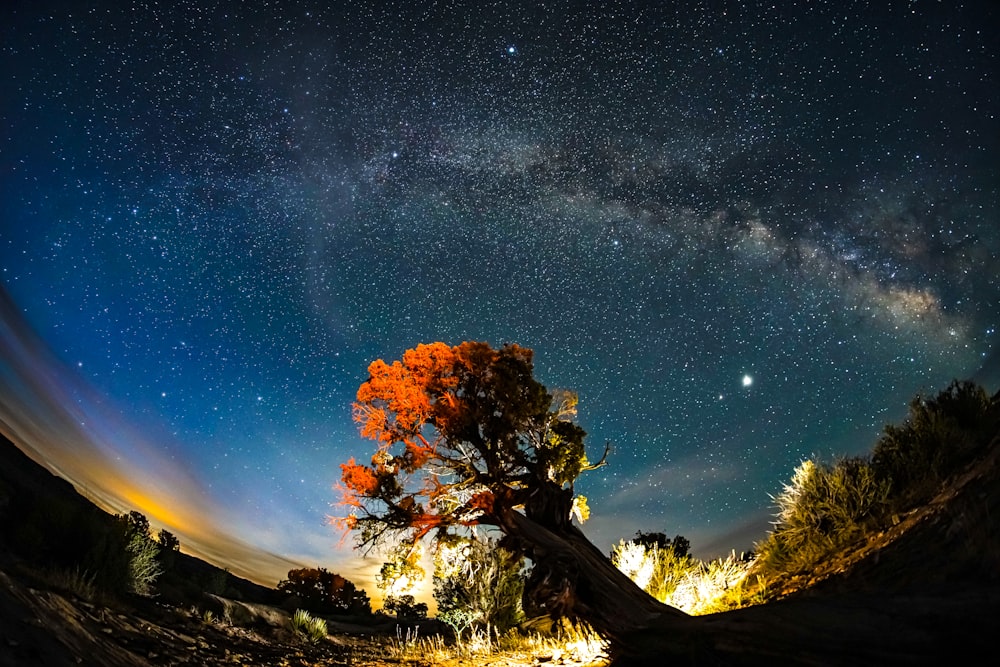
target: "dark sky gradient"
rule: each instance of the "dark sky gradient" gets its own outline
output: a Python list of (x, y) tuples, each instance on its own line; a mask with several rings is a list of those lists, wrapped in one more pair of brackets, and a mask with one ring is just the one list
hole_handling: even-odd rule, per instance
[(995, 2), (836, 2), (493, 3), (386, 3), (8, 2), (0, 26), (0, 277), (4, 286), (0, 410), (4, 432), (114, 508), (138, 508), (180, 536), (182, 543), (273, 584), (293, 560), (338, 570), (372, 590), (370, 572), (327, 525), (341, 462), (370, 453), (351, 420), (350, 403), (371, 359), (394, 359), (419, 342), (516, 342), (536, 350), (536, 374), (547, 386), (576, 389), (592, 453), (612, 442), (611, 465), (580, 480), (594, 513), (585, 530), (602, 549), (640, 529), (684, 534), (701, 557), (749, 548), (766, 530), (770, 499), (803, 457), (865, 453), (885, 422), (900, 419), (911, 396), (972, 375), (996, 388), (1000, 285), (1000, 107), (997, 42), (1000, 8)]

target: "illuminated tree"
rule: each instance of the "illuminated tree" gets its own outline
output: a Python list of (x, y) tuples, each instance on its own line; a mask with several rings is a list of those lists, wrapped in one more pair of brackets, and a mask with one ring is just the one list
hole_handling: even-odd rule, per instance
[(369, 465), (352, 460), (342, 465), (341, 501), (351, 510), (342, 525), (358, 532), (359, 545), (367, 548), (385, 541), (411, 547), (427, 535), (444, 542), (467, 533), (475, 526), (494, 526), (504, 533), (503, 547), (530, 558), (534, 565), (524, 593), (530, 605), (551, 615), (585, 620), (614, 641), (662, 616), (688, 617), (648, 596), (613, 565), (570, 520), (586, 515), (584, 498), (574, 499), (574, 482), (580, 474), (603, 464), (605, 456), (594, 465), (587, 460), (584, 447), (585, 431), (574, 422), (577, 399), (571, 392), (550, 392), (533, 377), (533, 351), (511, 344), (496, 350), (482, 342), (466, 342), (453, 347), (442, 343), (420, 345), (390, 364), (378, 359), (369, 366), (370, 378), (359, 387), (353, 413), (363, 435), (378, 443)]

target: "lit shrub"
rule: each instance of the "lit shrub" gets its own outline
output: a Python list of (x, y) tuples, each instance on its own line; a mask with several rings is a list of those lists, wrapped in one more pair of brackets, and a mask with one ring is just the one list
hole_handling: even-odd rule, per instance
[(807, 459), (794, 472), (792, 478), (775, 499), (777, 514), (773, 530), (765, 541), (758, 546), (758, 560), (762, 569), (774, 571), (796, 571), (808, 568), (833, 550), (859, 538), (869, 529), (880, 524), (887, 510), (889, 484), (878, 478), (872, 466), (863, 458), (847, 458), (830, 467)]
[(327, 623), (324, 619), (314, 617), (306, 611), (302, 609), (297, 609), (293, 615), (291, 621), (293, 631), (303, 639), (312, 643), (317, 642), (327, 637), (328, 633)]
[(611, 557), (613, 564), (633, 580), (637, 585), (659, 601), (670, 604), (669, 599), (679, 583), (690, 571), (698, 566), (698, 561), (685, 553), (679, 554), (671, 545), (665, 548), (655, 543), (646, 543), (636, 540), (622, 541), (613, 547)]

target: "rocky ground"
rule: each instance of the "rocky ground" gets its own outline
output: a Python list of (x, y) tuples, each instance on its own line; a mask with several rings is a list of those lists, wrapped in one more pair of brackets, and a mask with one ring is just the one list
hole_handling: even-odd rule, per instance
[[(605, 662), (583, 661), (563, 650), (540, 650), (533, 655), (515, 654), (465, 655), (461, 658), (430, 650), (431, 640), (415, 641), (409, 650), (404, 650), (405, 639), (395, 637), (395, 625), (365, 626), (328, 622), (330, 633), (326, 640), (310, 644), (290, 630), (288, 614), (276, 608), (214, 598), (221, 611), (208, 620), (203, 611), (170, 607), (150, 599), (136, 598), (108, 606), (83, 600), (70, 593), (39, 589), (0, 570), (0, 667), (39, 665), (50, 667), (97, 665), (110, 667), (194, 665), (213, 667), (244, 665), (287, 667), (324, 667), (338, 665), (377, 667), (385, 665), (505, 665), (510, 667), (532, 665), (596, 666)], [(225, 619), (239, 617), (238, 623)]]

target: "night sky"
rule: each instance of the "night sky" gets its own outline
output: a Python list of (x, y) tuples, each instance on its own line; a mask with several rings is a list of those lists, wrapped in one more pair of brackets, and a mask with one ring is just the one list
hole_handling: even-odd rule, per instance
[(610, 464), (577, 482), (594, 512), (584, 531), (603, 549), (638, 530), (686, 535), (701, 558), (747, 549), (765, 534), (774, 495), (803, 458), (867, 453), (884, 424), (900, 419), (915, 392), (937, 392), (955, 378), (976, 378), (997, 390), (1000, 276), (1000, 6), (994, 2), (600, 2), (378, 2), (35, 2), (6, 3), (0, 23), (0, 346), (0, 426), (7, 435), (111, 508), (138, 509), (179, 536), (183, 546), (272, 585), (296, 562), (339, 571), (373, 592), (371, 570), (329, 524), (341, 462), (371, 455), (350, 417), (354, 394), (373, 358), (395, 359), (420, 342), (514, 342), (535, 349), (536, 377), (549, 387), (575, 389), (592, 456), (613, 445)]

